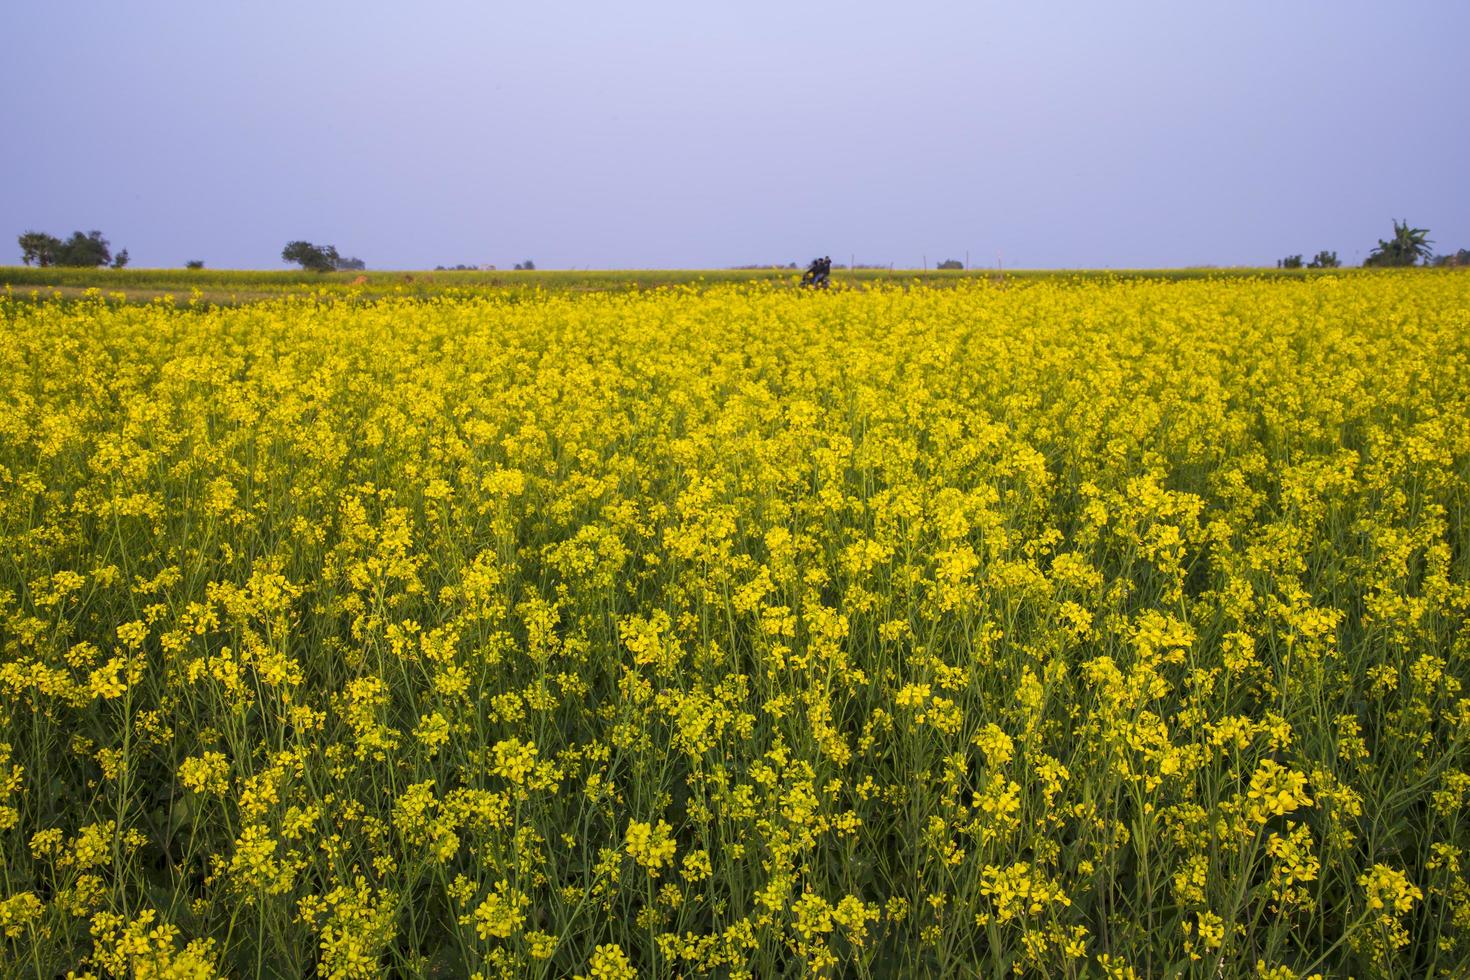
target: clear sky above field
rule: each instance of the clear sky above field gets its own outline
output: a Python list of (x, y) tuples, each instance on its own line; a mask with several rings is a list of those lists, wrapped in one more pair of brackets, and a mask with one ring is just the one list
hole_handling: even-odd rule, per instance
[(816, 254), (901, 267), (953, 258), (1006, 267), (1271, 264), (1282, 255), (1332, 249), (1355, 265), (1399, 217), (1428, 228), (1439, 252), (1470, 246), (1470, 78), (1465, 71), (1470, 5), (1462, 2), (1030, 3), (709, 3), (269, 2), (52, 2), (7, 9), (0, 105), (0, 262), (18, 262), (17, 233), (100, 228), (139, 265), (278, 266), (287, 239), (330, 243), (378, 268), (535, 261), (539, 267), (707, 267), (806, 260)]

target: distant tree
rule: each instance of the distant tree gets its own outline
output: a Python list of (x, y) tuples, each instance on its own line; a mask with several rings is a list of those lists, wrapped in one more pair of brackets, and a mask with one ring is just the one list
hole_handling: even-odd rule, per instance
[(965, 267), (961, 261), (954, 259), (949, 259), (939, 263), (935, 268), (939, 270), (961, 270)]
[(284, 247), (281, 255), (283, 260), (299, 264), (304, 270), (322, 273), (337, 269), (340, 258), (334, 246), (317, 246), (305, 241), (291, 241)]
[(1299, 254), (1286, 257), (1277, 261), (1277, 267), (1284, 269), (1299, 269), (1303, 267), (1303, 256)]
[(366, 269), (365, 261), (359, 258), (353, 257), (339, 258), (336, 264), (336, 268), (340, 270), (357, 271), (362, 271)]
[(1432, 255), (1432, 241), (1427, 239), (1428, 229), (1411, 228), (1406, 221), (1401, 222), (1396, 220), (1394, 224), (1394, 237), (1388, 241), (1381, 240), (1364, 262), (1364, 266), (1394, 267), (1413, 266), (1421, 260), (1429, 260)]
[(111, 264), (111, 268), (118, 269), (124, 268), (128, 263), (130, 258), (127, 249), (122, 249), (114, 256)]
[(48, 234), (35, 231), (29, 231), (18, 236), (18, 243), (22, 251), (23, 263), (28, 266), (34, 264), (44, 267), (52, 265), (62, 244), (59, 240)]
[(1339, 268), (1341, 264), (1335, 251), (1320, 250), (1308, 264), (1306, 268), (1317, 269)]
[(1455, 253), (1436, 256), (1432, 264), (1438, 267), (1465, 267), (1470, 266), (1470, 250), (1460, 249)]
[(527, 259), (524, 262), (518, 263), (513, 268), (518, 271), (534, 271), (536, 267), (532, 260)]
[(191, 270), (196, 270), (203, 269), (205, 264), (202, 260), (188, 260), (185, 264), (185, 268)]
[(57, 250), (55, 264), (62, 266), (79, 267), (95, 267), (109, 264), (112, 259), (109, 243), (100, 231), (94, 230), (84, 235), (81, 231), (74, 232), (71, 237), (61, 244)]

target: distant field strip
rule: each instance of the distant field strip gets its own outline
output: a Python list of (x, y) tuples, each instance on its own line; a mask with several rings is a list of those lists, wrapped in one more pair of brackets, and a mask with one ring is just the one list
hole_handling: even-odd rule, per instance
[[(315, 273), (289, 269), (280, 271), (80, 268), (0, 266), (0, 291), (7, 287), (15, 298), (84, 298), (88, 290), (97, 290), (105, 299), (149, 302), (170, 294), (179, 300), (233, 305), (306, 293), (373, 298), (495, 292), (588, 292), (680, 287), (703, 289), (713, 286), (763, 283), (795, 288), (801, 272), (789, 269), (643, 270), (384, 271)], [(915, 285), (950, 286), (982, 280), (994, 284), (1052, 281), (1062, 282), (1155, 279), (1281, 278), (1298, 280), (1322, 274), (1304, 270), (1221, 269), (1036, 271), (860, 269), (854, 272), (838, 269), (832, 274), (835, 286)], [(1356, 270), (1336, 275), (1363, 275)]]

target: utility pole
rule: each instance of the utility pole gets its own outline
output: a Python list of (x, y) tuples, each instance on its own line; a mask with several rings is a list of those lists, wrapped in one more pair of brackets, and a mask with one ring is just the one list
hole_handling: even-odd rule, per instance
[(965, 270), (968, 272), (970, 268), (970, 252), (967, 250), (965, 254)]

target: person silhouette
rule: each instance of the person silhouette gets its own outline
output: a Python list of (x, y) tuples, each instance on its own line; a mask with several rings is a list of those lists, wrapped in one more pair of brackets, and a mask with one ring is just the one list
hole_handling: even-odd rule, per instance
[(817, 257), (810, 262), (801, 279), (801, 284), (805, 286), (811, 286), (815, 285), (820, 274), (821, 270), (821, 257)]
[(829, 285), (831, 268), (831, 261), (829, 256), (824, 256), (813, 259), (804, 273), (801, 280), (801, 285), (819, 288), (825, 288)]

